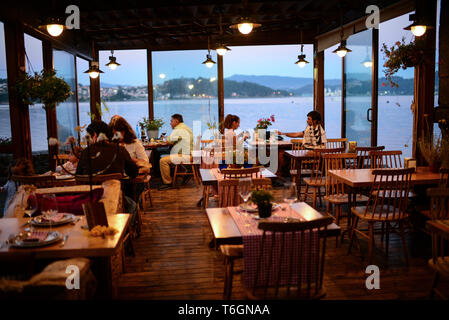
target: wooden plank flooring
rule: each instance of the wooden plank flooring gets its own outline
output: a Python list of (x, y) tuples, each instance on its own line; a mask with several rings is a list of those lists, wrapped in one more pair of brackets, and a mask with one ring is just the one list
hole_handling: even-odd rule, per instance
[[(162, 299), (166, 300), (183, 299), (222, 299), (224, 268), (223, 259), (219, 251), (209, 248), (208, 244), (212, 236), (203, 210), (195, 205), (201, 196), (201, 190), (191, 183), (176, 189), (162, 191), (152, 190), (153, 207), (147, 209), (143, 216), (142, 236), (135, 240), (136, 257), (126, 257), (125, 273), (121, 276), (119, 286), (119, 299)], [(365, 272), (367, 262), (362, 258), (367, 251), (366, 241), (361, 240), (361, 252), (356, 247), (348, 256), (347, 251), (348, 244), (347, 237), (342, 246), (335, 248), (335, 238), (328, 239), (325, 275), (325, 284), (327, 291), (326, 299), (426, 299), (433, 279), (432, 271), (427, 267), (427, 261), (430, 256), (430, 239), (426, 236), (409, 233), (407, 238), (410, 262), (410, 268), (406, 268), (403, 262), (402, 246), (399, 237), (392, 235), (391, 239), (390, 256), (387, 260), (382, 250), (375, 250), (374, 264), (380, 267), (380, 290), (366, 290), (365, 281), (368, 276)], [(236, 275), (231, 299), (245, 299), (240, 281), (240, 275)], [(282, 189), (274, 191), (278, 197), (282, 197)], [(235, 269), (242, 268), (242, 264), (238, 262)], [(215, 207), (215, 202), (211, 201), (210, 205)], [(347, 224), (343, 219), (342, 227)]]

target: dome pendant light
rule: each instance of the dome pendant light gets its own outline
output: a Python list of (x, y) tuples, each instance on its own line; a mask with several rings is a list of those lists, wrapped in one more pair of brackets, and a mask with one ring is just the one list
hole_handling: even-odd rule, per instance
[(223, 56), (229, 51), (231, 51), (231, 49), (226, 46), (222, 38), (223, 38), (222, 21), (222, 17), (220, 13), (219, 22), (219, 28), (220, 28), (219, 32), (221, 40), (217, 43), (216, 51), (218, 55)]
[(261, 26), (262, 25), (251, 21), (249, 18), (245, 17), (241, 17), (237, 23), (230, 26), (230, 28), (237, 29), (238, 29), (240, 33), (244, 34), (248, 34), (252, 32), (253, 29)]
[(337, 49), (336, 49), (332, 52), (335, 53), (340, 57), (342, 58), (345, 57), (348, 52), (352, 52), (353, 51), (346, 47), (346, 40), (343, 39), (344, 34), (343, 29), (343, 18), (342, 14), (340, 14), (341, 24), (341, 32), (340, 34), (341, 38), (341, 42)]
[(372, 67), (372, 62), (369, 56), (368, 47), (366, 47), (366, 57), (361, 63), (364, 67), (368, 68)]
[(61, 35), (65, 28), (65, 26), (61, 21), (59, 18), (48, 18), (45, 22), (45, 24), (39, 27), (46, 29), (47, 32), (53, 37), (57, 37)]
[(206, 60), (201, 63), (204, 64), (209, 68), (212, 68), (215, 63), (216, 65), (216, 62), (212, 60), (212, 58), (210, 54), (210, 38), (208, 35), (208, 54), (206, 56)]
[(116, 61), (116, 57), (113, 56), (114, 50), (111, 50), (111, 56), (109, 56), (109, 61), (105, 66), (109, 67), (112, 70), (114, 70), (119, 66), (121, 65)]
[(420, 37), (424, 35), (426, 31), (430, 26), (428, 26), (417, 19), (416, 14), (417, 13), (413, 14), (410, 14), (409, 17), (409, 21), (413, 21), (414, 22), (410, 25), (404, 28), (404, 30), (410, 30), (413, 34), (414, 36), (419, 37)]
[(294, 62), (301, 68), (304, 68), (309, 62), (305, 60), (306, 55), (303, 52), (303, 46), (304, 48), (302, 36), (302, 30), (301, 32), (301, 53), (302, 54), (298, 55), (298, 61)]
[(98, 78), (99, 74), (104, 72), (99, 69), (99, 63), (96, 61), (92, 61), (90, 64), (90, 68), (83, 73), (88, 73), (90, 78), (94, 79)]

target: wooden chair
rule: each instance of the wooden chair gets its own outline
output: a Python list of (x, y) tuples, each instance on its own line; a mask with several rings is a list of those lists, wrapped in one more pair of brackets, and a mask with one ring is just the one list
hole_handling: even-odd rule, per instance
[(33, 185), (38, 188), (43, 188), (54, 187), (56, 182), (55, 176), (51, 175), (36, 175), (26, 176), (16, 175), (12, 175), (11, 179), (15, 182), (16, 188), (17, 189), (19, 185)]
[(403, 165), (401, 157), (403, 152), (399, 150), (394, 151), (370, 151), (369, 154), (372, 169), (393, 168), (403, 168)]
[[(219, 193), (218, 206), (222, 208), (223, 207), (236, 206), (243, 202), (239, 194), (239, 189), (238, 191), (239, 183), (239, 179), (226, 179), (219, 182), (219, 186), (220, 190)], [(254, 189), (259, 190), (266, 190), (271, 189), (272, 185), (270, 178), (255, 178), (251, 180), (253, 190)]]
[[(387, 170), (378, 169), (373, 171), (374, 179), (369, 199), (366, 206), (354, 207), (351, 210), (354, 216), (348, 253), (350, 253), (353, 242), (356, 234), (360, 235), (368, 239), (369, 243), (369, 264), (372, 264), (373, 251), (374, 247), (374, 224), (378, 222), (386, 224), (386, 254), (388, 258), (389, 242), (389, 235), (390, 231), (397, 231), (391, 228), (391, 223), (398, 223), (399, 227), (399, 233), (402, 239), (405, 259), (408, 266), (408, 259), (404, 227), (404, 223), (407, 217), (406, 209), (411, 178), (414, 168), (408, 168), (406, 169)], [(367, 222), (369, 227), (369, 232), (366, 234), (357, 228), (359, 220), (363, 220)]]
[(261, 178), (261, 169), (264, 167), (253, 167), (249, 168), (242, 168), (238, 169), (236, 168), (232, 168), (222, 169), (221, 171), (222, 175), (223, 173), (224, 179), (235, 179), (247, 177), (256, 178)]
[[(175, 188), (176, 184), (176, 178), (179, 176), (192, 176), (196, 185), (198, 186), (202, 184), (201, 183), (198, 172), (197, 171), (197, 166), (198, 164), (193, 161), (193, 157), (191, 156), (189, 161), (183, 161), (179, 164), (175, 164), (175, 169), (173, 178), (172, 187)], [(180, 171), (180, 168), (184, 168), (184, 171)], [(190, 172), (189, 170), (190, 167)]]
[(272, 189), (272, 183), (271, 179), (267, 178), (254, 178), (253, 177), (252, 182), (253, 189), (258, 190), (268, 190)]
[(428, 261), (429, 266), (434, 272), (434, 277), (431, 288), (430, 293), (430, 298), (434, 299), (435, 295), (437, 295), (441, 298), (447, 300), (449, 299), (449, 296), (446, 295), (438, 289), (438, 285), (441, 277), (446, 280), (449, 279), (449, 258), (448, 254), (449, 246), (448, 247), (449, 239), (449, 227), (440, 220), (427, 222), (427, 229), (431, 232), (432, 236), (432, 258)]
[[(304, 149), (303, 144), (303, 139), (291, 139), (292, 146), (292, 150), (295, 151), (302, 150)], [(290, 168), (290, 173), (292, 177), (292, 182), (296, 182), (297, 172), (296, 164), (296, 160), (293, 158), (291, 159)]]
[(371, 164), (370, 159), (369, 152), (374, 151), (381, 151), (385, 149), (385, 146), (377, 146), (373, 147), (356, 147), (357, 161), (357, 168), (361, 169), (366, 168), (371, 168)]
[(444, 219), (449, 219), (449, 187), (439, 187), (437, 188), (431, 188), (427, 189), (427, 196), (430, 197), (430, 212), (429, 217), (431, 220)]
[[(322, 298), (325, 294), (325, 290), (323, 285), (324, 271), (324, 264), (326, 245), (326, 236), (324, 231), (323, 236), (318, 240), (316, 251), (319, 257), (313, 262), (311, 258), (301, 262), (302, 269), (298, 270), (298, 274), (295, 281), (292, 276), (293, 264), (293, 251), (287, 252), (286, 247), (293, 248), (294, 242), (300, 239), (303, 244), (300, 247), (299, 257), (302, 258), (302, 249), (307, 248), (311, 253), (313, 240), (305, 241), (304, 233), (312, 234), (318, 229), (322, 229), (326, 230), (328, 225), (334, 221), (331, 217), (325, 217), (320, 219), (303, 222), (260, 222), (258, 228), (264, 231), (261, 238), (257, 268), (254, 277), (251, 281), (253, 286), (244, 288), (249, 299), (317, 299)], [(232, 265), (226, 257), (225, 291), (229, 299), (232, 287), (232, 277), (228, 278), (232, 273)], [(278, 261), (282, 261), (284, 255), (288, 256), (287, 260), (288, 266), (281, 266), (280, 262), (275, 265), (272, 262), (275, 252), (280, 253)], [(267, 243), (267, 232), (271, 233), (272, 237), (280, 238), (280, 247)], [(287, 283), (281, 285), (280, 277), (282, 269), (288, 270)], [(269, 285), (267, 280), (262, 286), (257, 279), (262, 278), (269, 279), (270, 274), (275, 279), (273, 285)], [(307, 281), (301, 276), (303, 270), (315, 271), (312, 277), (308, 277)], [(263, 256), (269, 256), (268, 261), (269, 265), (263, 272), (261, 267), (264, 262)], [(229, 250), (229, 246), (222, 246), (222, 252), (226, 255)], [(293, 237), (287, 235), (293, 233)], [(227, 284), (231, 287), (226, 288)]]
[(345, 145), (348, 141), (348, 138), (329, 138), (331, 139), (327, 139), (326, 146), (326, 148), (344, 148), (347, 146)]
[(440, 179), (439, 186), (444, 187), (449, 187), (449, 168), (440, 168)]
[(316, 202), (317, 196), (320, 201), (320, 205), (322, 205), (321, 192), (321, 187), (325, 187), (325, 168), (324, 163), (321, 158), (322, 155), (328, 153), (340, 153), (344, 152), (344, 148), (335, 148), (331, 149), (314, 149), (313, 170), (310, 178), (303, 178), (304, 183), (305, 181), (306, 187), (304, 193), (304, 203), (310, 196), (308, 192), (310, 187), (313, 191), (311, 196), (312, 200), (312, 204), (313, 208), (316, 208)]

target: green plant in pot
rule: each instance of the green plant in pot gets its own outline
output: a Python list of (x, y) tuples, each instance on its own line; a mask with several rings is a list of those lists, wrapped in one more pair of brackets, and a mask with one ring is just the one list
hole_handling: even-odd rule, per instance
[(441, 136), (434, 138), (432, 136), (429, 136), (418, 139), (418, 145), (422, 155), (428, 164), (432, 172), (438, 173), (440, 167), (449, 167), (449, 141), (441, 138)]
[(274, 198), (271, 192), (264, 190), (256, 190), (252, 192), (251, 197), (251, 201), (257, 205), (260, 219), (261, 218), (267, 218), (271, 216), (272, 205), (271, 201), (275, 199)]
[(160, 118), (150, 119), (145, 118), (144, 116), (143, 121), (139, 122), (139, 126), (140, 126), (142, 130), (146, 130), (148, 139), (158, 139), (159, 135), (159, 129), (164, 125), (164, 121)]

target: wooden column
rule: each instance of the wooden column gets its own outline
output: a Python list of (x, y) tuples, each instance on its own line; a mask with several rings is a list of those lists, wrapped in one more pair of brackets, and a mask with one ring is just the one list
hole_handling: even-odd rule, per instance
[(152, 51), (149, 49), (147, 49), (147, 76), (148, 96), (148, 113), (149, 119), (154, 119), (154, 103), (153, 98), (154, 100), (153, 93), (153, 87), (152, 66)]
[(346, 113), (345, 106), (346, 86), (345, 67), (345, 57), (343, 57), (341, 61), (342, 61), (342, 77), (341, 75), (342, 80), (341, 93), (341, 137), (344, 138), (346, 137)]
[[(56, 106), (47, 106), (46, 104), (45, 108), (46, 114), (47, 134), (47, 138), (54, 138), (58, 139), (57, 116), (56, 110)], [(43, 66), (44, 70), (53, 70), (54, 67), (53, 58), (52, 46), (50, 42), (45, 40), (42, 42), (43, 62)], [(48, 146), (49, 156), (49, 169), (53, 171), (56, 167), (56, 163), (53, 159), (53, 157), (58, 151), (58, 147), (52, 147)]]
[(32, 160), (31, 141), (31, 137), (28, 105), (25, 105), (16, 97), (15, 86), (21, 71), (25, 71), (25, 59), (24, 36), (22, 24), (10, 22), (4, 22), (6, 58), (7, 69), (8, 87), (11, 130), (14, 151), (13, 153), (15, 159), (23, 157)]
[(371, 146), (377, 146), (377, 141), (378, 119), (378, 64), (379, 58), (378, 60), (379, 54), (379, 30), (374, 28), (373, 27), (372, 38), (372, 81), (371, 110), (372, 108), (371, 117), (372, 121), (371, 126)]
[[(76, 105), (77, 121), (77, 125), (79, 128), (80, 124), (79, 105), (78, 82), (78, 77), (77, 58), (75, 54), (74, 56), (75, 74), (75, 97)], [(78, 141), (81, 141), (80, 132), (79, 130), (77, 133), (78, 137)]]
[(223, 57), (217, 54), (217, 58), (218, 78), (218, 124), (222, 123), (224, 120), (224, 89), (223, 68)]
[[(417, 145), (420, 138), (433, 134), (434, 93), (435, 87), (435, 50), (436, 32), (435, 28), (428, 28), (425, 34), (421, 37), (425, 43), (425, 53), (424, 62), (415, 67), (415, 85), (414, 98), (415, 104), (413, 136), (413, 156), (417, 159), (418, 165), (425, 165), (424, 160)], [(430, 1), (425, 3), (425, 11), (430, 23), (435, 27), (436, 21), (436, 1)]]
[[(92, 115), (94, 115), (96, 120), (101, 120), (101, 116), (100, 112), (101, 108), (100, 89), (100, 74), (96, 79), (90, 78), (90, 111)], [(93, 45), (92, 44), (92, 53), (93, 61), (99, 62), (99, 51), (94, 49)], [(97, 109), (97, 104), (100, 105), (100, 110)]]
[(317, 47), (314, 44), (314, 57), (313, 61), (314, 67), (313, 71), (314, 83), (313, 89), (314, 101), (314, 110), (320, 112), (322, 119), (321, 123), (325, 130), (325, 117), (324, 94), (324, 51), (318, 52), (316, 50)]

